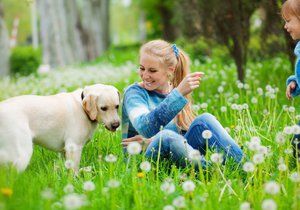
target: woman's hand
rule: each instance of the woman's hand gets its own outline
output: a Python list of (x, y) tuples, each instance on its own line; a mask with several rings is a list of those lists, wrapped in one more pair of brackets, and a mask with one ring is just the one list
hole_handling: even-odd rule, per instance
[(199, 87), (201, 78), (205, 75), (204, 74), (203, 72), (193, 72), (195, 73), (188, 74), (180, 83), (177, 88), (178, 91), (184, 96), (190, 93), (195, 89)]
[(130, 138), (124, 139), (123, 138), (121, 145), (122, 143), (123, 148), (126, 148), (129, 144), (133, 142), (137, 142), (141, 144), (143, 148), (143, 150), (145, 150), (152, 140), (151, 138), (149, 139), (147, 139), (140, 135), (136, 135), (136, 136)]
[(291, 93), (295, 90), (296, 86), (296, 82), (295, 81), (291, 81), (287, 87), (286, 90), (286, 97), (290, 100), (292, 98)]

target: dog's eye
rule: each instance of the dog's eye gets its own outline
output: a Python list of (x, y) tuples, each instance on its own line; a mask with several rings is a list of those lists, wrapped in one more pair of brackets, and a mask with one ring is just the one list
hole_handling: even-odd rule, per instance
[(120, 108), (119, 107), (119, 105), (116, 105), (116, 109)]
[(107, 107), (101, 107), (102, 112), (103, 111), (107, 111)]

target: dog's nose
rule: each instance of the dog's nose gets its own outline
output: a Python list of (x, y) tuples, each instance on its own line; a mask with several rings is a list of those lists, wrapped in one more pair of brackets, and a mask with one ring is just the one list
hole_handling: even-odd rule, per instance
[(117, 129), (119, 127), (120, 123), (118, 121), (113, 123), (112, 122), (111, 127), (113, 129)]

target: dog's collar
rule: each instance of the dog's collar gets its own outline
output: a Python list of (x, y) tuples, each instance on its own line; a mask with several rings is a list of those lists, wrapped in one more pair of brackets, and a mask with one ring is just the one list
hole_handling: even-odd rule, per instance
[[(91, 120), (88, 114), (85, 110), (84, 108), (85, 113), (86, 113), (88, 118), (91, 122), (95, 123), (99, 122), (95, 119), (96, 120)], [(85, 98), (83, 91), (81, 93), (81, 99), (83, 102), (84, 96)]]

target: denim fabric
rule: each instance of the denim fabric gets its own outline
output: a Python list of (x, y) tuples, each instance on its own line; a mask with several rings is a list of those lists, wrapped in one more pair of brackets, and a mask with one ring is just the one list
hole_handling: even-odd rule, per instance
[(287, 82), (286, 80), (286, 85), (288, 85), (291, 81), (295, 81), (296, 82), (296, 86), (295, 90), (291, 93), (292, 97), (298, 96), (300, 93), (300, 42), (298, 42), (294, 50), (294, 53), (297, 59), (296, 61), (295, 68), (295, 74), (288, 77)]
[[(200, 150), (201, 155), (205, 155), (206, 151), (206, 140), (202, 136), (202, 132), (205, 130), (210, 130), (212, 133), (212, 137), (208, 141), (208, 148), (224, 154), (224, 161), (229, 157), (233, 158), (234, 162), (240, 163), (243, 157), (243, 153), (241, 149), (229, 135), (225, 129), (221, 125), (217, 119), (212, 115), (208, 113), (204, 113), (196, 118), (191, 125), (188, 131), (183, 136), (173, 131), (169, 130), (163, 130), (158, 133), (154, 136), (152, 141), (149, 145), (146, 150), (145, 156), (152, 159), (156, 160), (158, 156), (160, 147), (160, 156), (163, 158), (167, 158), (180, 166), (185, 166), (187, 161), (189, 157), (188, 153), (194, 149)], [(204, 168), (207, 166), (205, 159), (201, 158), (201, 163)]]

